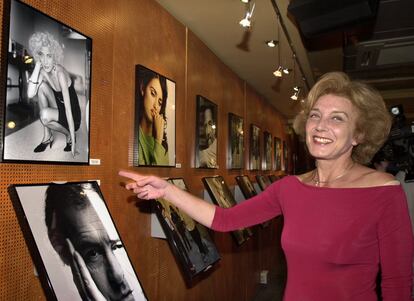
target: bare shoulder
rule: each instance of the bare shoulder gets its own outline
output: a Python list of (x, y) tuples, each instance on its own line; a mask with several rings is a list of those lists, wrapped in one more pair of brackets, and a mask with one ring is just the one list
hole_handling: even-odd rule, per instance
[(359, 182), (359, 186), (369, 187), (374, 186), (399, 185), (400, 184), (398, 180), (391, 174), (379, 171), (369, 168), (365, 166), (359, 166), (358, 168), (358, 172), (359, 176), (354, 180)]

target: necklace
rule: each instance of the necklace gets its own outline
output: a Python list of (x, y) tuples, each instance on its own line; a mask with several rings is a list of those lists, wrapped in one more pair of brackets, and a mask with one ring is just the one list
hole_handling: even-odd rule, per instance
[(344, 170), (345, 171), (341, 174), (332, 179), (333, 180), (322, 181), (319, 179), (319, 175), (317, 169), (314, 170), (314, 174), (312, 180), (315, 184), (315, 186), (320, 186), (320, 184), (328, 184), (333, 182), (343, 177), (352, 169), (355, 164), (355, 162), (352, 162), (352, 164)]

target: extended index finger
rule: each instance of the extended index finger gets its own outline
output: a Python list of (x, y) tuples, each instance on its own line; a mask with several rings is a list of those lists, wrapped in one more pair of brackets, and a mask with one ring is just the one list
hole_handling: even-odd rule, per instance
[(128, 178), (135, 181), (137, 181), (143, 176), (141, 176), (138, 174), (134, 172), (124, 170), (120, 170), (118, 173), (119, 176), (120, 174), (120, 176)]

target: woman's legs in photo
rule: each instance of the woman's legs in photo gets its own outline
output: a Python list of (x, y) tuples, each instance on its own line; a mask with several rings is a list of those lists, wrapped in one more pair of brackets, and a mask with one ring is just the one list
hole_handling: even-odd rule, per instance
[(44, 129), (44, 133), (42, 141), (34, 150), (34, 152), (43, 152), (48, 145), (52, 146), (54, 139), (51, 129), (52, 130), (60, 132), (65, 135), (67, 141), (70, 140), (70, 134), (68, 130), (60, 124), (58, 123), (59, 117), (59, 113), (58, 111), (55, 97), (51, 87), (47, 83), (43, 82), (39, 88), (38, 93), (38, 100), (40, 112), (40, 120), (42, 124)]

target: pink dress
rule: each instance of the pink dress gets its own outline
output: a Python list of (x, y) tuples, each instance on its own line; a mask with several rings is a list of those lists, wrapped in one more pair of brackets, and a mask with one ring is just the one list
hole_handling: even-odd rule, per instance
[(405, 195), (400, 185), (396, 185), (360, 188), (335, 188), (315, 187), (302, 183), (296, 176), (287, 176), (271, 185), (262, 193), (234, 207), (227, 209), (216, 207), (212, 228), (218, 231), (228, 231), (260, 223), (283, 213), (284, 219), (284, 226), (282, 234), (282, 246), (287, 259), (288, 275), (284, 301), (377, 301), (375, 290), (377, 274), (380, 268), (382, 273), (381, 287), (384, 301), (411, 301), (413, 238)]

